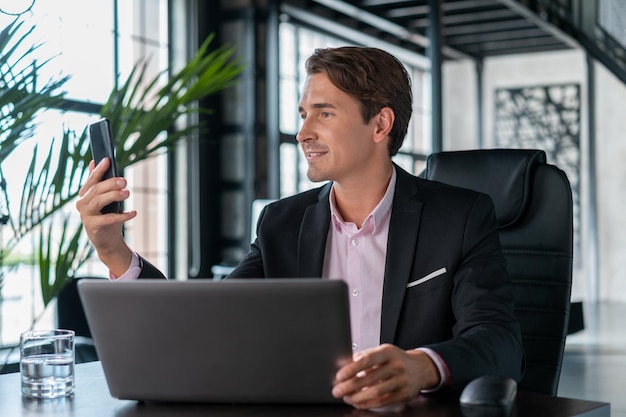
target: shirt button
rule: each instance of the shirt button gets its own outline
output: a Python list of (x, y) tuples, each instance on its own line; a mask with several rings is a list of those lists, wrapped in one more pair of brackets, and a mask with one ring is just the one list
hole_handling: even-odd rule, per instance
[(357, 350), (358, 346), (356, 343), (352, 343), (352, 349), (353, 351)]
[(359, 240), (357, 239), (352, 239), (351, 241), (351, 245), (354, 246), (358, 246), (359, 244)]
[(356, 295), (357, 297), (360, 293), (358, 289), (354, 289), (352, 292), (352, 295), (356, 297)]

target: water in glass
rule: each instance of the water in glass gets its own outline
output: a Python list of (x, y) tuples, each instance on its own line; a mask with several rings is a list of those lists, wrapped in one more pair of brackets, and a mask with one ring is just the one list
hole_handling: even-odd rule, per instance
[(22, 384), (22, 392), (25, 396), (41, 398), (54, 398), (66, 396), (72, 393), (74, 389), (74, 333), (65, 333), (57, 330), (45, 333), (41, 332), (28, 332), (22, 336), (21, 345), (21, 359), (20, 364)]

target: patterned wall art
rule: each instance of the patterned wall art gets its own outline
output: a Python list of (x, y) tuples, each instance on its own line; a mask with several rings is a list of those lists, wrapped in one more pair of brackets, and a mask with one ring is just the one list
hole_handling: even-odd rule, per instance
[(580, 146), (581, 124), (581, 108), (580, 85), (576, 83), (534, 86), (515, 88), (500, 88), (495, 90), (495, 128), (494, 132), (496, 146), (500, 148), (514, 148), (541, 149), (546, 152), (548, 162), (557, 166), (566, 173), (572, 187), (574, 218), (574, 264), (580, 266), (580, 188), (581, 166)]

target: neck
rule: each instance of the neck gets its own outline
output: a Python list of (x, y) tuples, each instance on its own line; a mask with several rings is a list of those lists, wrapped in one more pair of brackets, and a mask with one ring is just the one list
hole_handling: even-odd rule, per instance
[(391, 162), (379, 170), (372, 170), (370, 175), (362, 177), (357, 181), (349, 184), (336, 182), (333, 185), (336, 206), (344, 221), (355, 223), (359, 229), (367, 217), (379, 203), (384, 196), (389, 184), (392, 174), (393, 168)]

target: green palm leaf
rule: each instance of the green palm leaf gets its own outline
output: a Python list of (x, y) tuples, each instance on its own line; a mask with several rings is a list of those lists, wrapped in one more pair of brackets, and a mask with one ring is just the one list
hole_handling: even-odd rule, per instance
[[(233, 48), (222, 47), (209, 51), (213, 36), (209, 36), (197, 53), (180, 71), (170, 75), (164, 86), (162, 81), (167, 74), (161, 73), (151, 78), (147, 77), (147, 61), (136, 63), (127, 79), (111, 93), (101, 110), (101, 115), (110, 119), (117, 145), (116, 153), (119, 167), (124, 168), (149, 157), (158, 151), (165, 150), (203, 127), (199, 125), (191, 125), (175, 130), (174, 125), (182, 116), (195, 112), (211, 112), (210, 108), (198, 108), (197, 101), (233, 85), (244, 66), (235, 60)], [(44, 304), (48, 304), (89, 257), (93, 250), (82, 231), (82, 224), (68, 220), (77, 215), (64, 213), (64, 208), (75, 199), (88, 174), (88, 161), (92, 158), (85, 128), (78, 133), (67, 129), (43, 154), (40, 146), (35, 146), (23, 183), (19, 209), (16, 215), (9, 214), (9, 226), (13, 234), (0, 250), (0, 261), (21, 241), (32, 233), (39, 234), (37, 253), (41, 276), (40, 281)], [(29, 61), (31, 54), (39, 45), (26, 47), (31, 30), (24, 32), (17, 20), (0, 32), (0, 164), (21, 144), (33, 135), (36, 114), (43, 109), (58, 106), (64, 98), (64, 93), (59, 91), (69, 77), (51, 80), (37, 89), (37, 73), (47, 61), (38, 63)], [(8, 195), (0, 189), (5, 206), (10, 207)], [(0, 284), (4, 273), (7, 269), (1, 269)]]
[(38, 254), (40, 273), (40, 284), (44, 305), (46, 305), (56, 297), (61, 290), (73, 277), (76, 271), (91, 255), (92, 251), (82, 231), (82, 224), (71, 226), (71, 215), (65, 215), (62, 220), (62, 225), (60, 229), (51, 222), (41, 225), (39, 237), (39, 250)]
[[(102, 108), (101, 115), (110, 119), (116, 142), (116, 156), (121, 169), (145, 159), (161, 150), (166, 150), (202, 127), (196, 124), (177, 130), (172, 129), (180, 117), (195, 111), (211, 111), (197, 108), (197, 100), (231, 86), (243, 69), (242, 65), (233, 60), (234, 50), (225, 47), (206, 53), (213, 37), (209, 37), (197, 54), (186, 66), (172, 76), (165, 86), (160, 86), (163, 73), (146, 80), (146, 62), (139, 62), (118, 89), (113, 91)], [(37, 148), (34, 153), (22, 193), (22, 204), (20, 212), (20, 235), (26, 235), (44, 221), (51, 219), (77, 196), (79, 188), (88, 174), (88, 162), (91, 158), (86, 129), (79, 135), (65, 131), (58, 152), (53, 145), (40, 167), (36, 164)], [(52, 300), (86, 260), (91, 252), (89, 242), (81, 238), (82, 225), (74, 226), (64, 220), (62, 228), (58, 229), (55, 236), (60, 242), (52, 242), (53, 228), (40, 228), (39, 264), (42, 269), (41, 285), (45, 305)], [(54, 161), (65, 161), (55, 165)], [(60, 249), (51, 252), (52, 247)]]
[(37, 88), (38, 73), (41, 67), (46, 64), (48, 60), (38, 63), (30, 59), (31, 55), (40, 45), (30, 46), (20, 54), (20, 48), (27, 42), (32, 29), (22, 33), (21, 27), (22, 23), (16, 20), (0, 32), (0, 164), (21, 143), (31, 137), (35, 126), (35, 117), (38, 112), (48, 107), (53, 107), (59, 104), (63, 94), (58, 91), (70, 77), (64, 77), (46, 82), (41, 88)]
[(201, 46), (197, 54), (179, 71), (172, 75), (164, 87), (159, 87), (159, 81), (163, 78), (163, 74), (158, 74), (150, 80), (145, 80), (146, 62), (141, 62), (136, 65), (128, 78), (117, 91), (113, 91), (100, 113), (111, 121), (113, 133), (117, 141), (116, 154), (119, 166), (123, 168), (146, 158), (162, 149), (168, 149), (179, 140), (185, 138), (203, 126), (197, 125), (186, 126), (174, 131), (173, 127), (181, 116), (197, 111), (207, 112), (211, 110), (196, 108), (197, 101), (233, 85), (244, 66), (233, 59), (234, 49), (226, 47), (221, 47), (211, 52), (207, 52), (213, 36), (209, 36)]

